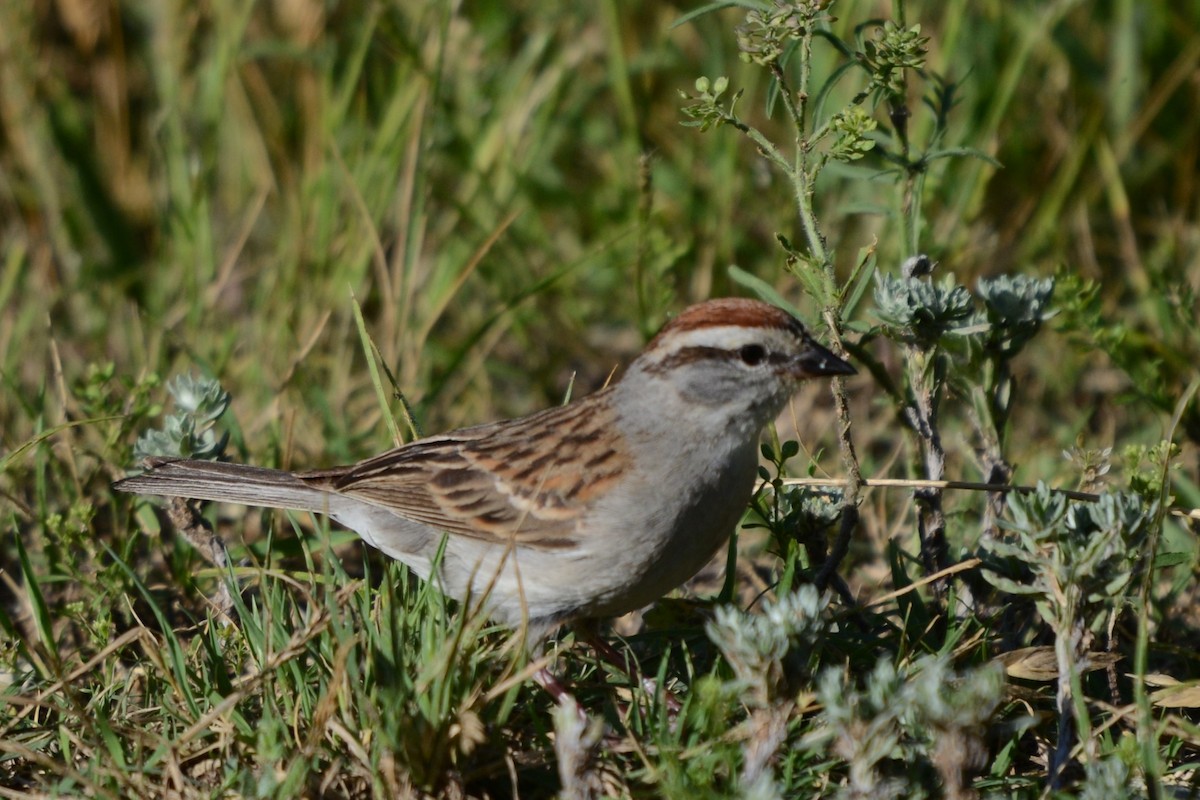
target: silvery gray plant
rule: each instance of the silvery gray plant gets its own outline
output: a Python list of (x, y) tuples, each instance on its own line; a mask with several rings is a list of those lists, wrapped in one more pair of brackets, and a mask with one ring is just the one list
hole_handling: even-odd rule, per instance
[(174, 400), (176, 410), (164, 419), (162, 428), (145, 431), (138, 439), (134, 448), (134, 456), (139, 465), (146, 457), (182, 457), (215, 460), (223, 455), (229, 439), (228, 431), (218, 433), (218, 422), (229, 406), (230, 396), (215, 379), (203, 376), (179, 375), (169, 382), (167, 387)]
[(737, 696), (750, 712), (740, 729), (742, 764), (738, 778), (739, 796), (768, 798), (781, 797), (774, 770), (777, 755), (786, 742), (795, 702), (789, 691), (788, 673), (796, 671), (796, 661), (811, 660), (818, 637), (827, 629), (825, 615), (830, 600), (810, 584), (765, 601), (757, 612), (745, 612), (733, 606), (720, 606), (706, 628), (707, 635), (718, 647), (735, 676), (723, 689)]
[(1000, 666), (993, 664), (956, 671), (947, 655), (927, 655), (899, 668), (884, 657), (860, 685), (844, 670), (828, 669), (818, 679), (817, 696), (823, 707), (813, 731), (804, 738), (802, 746), (836, 756), (846, 763), (846, 777), (836, 796), (850, 800), (878, 800), (938, 796), (958, 798), (972, 797), (972, 777), (988, 762), (985, 733), (1003, 698), (1004, 676)]
[(757, 611), (745, 612), (733, 606), (721, 606), (716, 609), (714, 619), (706, 625), (706, 634), (718, 647), (734, 673), (734, 683), (743, 702), (750, 707), (765, 708), (778, 699), (784, 687), (785, 659), (793, 649), (801, 645), (811, 647), (826, 628), (825, 613), (830, 599), (820, 594), (813, 585), (804, 585), (795, 591), (763, 602)]
[(1134, 580), (1146, 566), (1144, 562), (1145, 547), (1158, 523), (1158, 502), (1133, 493), (1113, 492), (1102, 494), (1097, 502), (1072, 501), (1041, 483), (1029, 494), (1012, 493), (1007, 501), (1010, 519), (999, 521), (1006, 537), (981, 540), (985, 564), (984, 577), (1001, 592), (1030, 597), (1040, 617), (1054, 633), (1058, 676), (1056, 704), (1059, 718), (1058, 744), (1050, 760), (1050, 787), (1058, 786), (1075, 738), (1075, 727), (1090, 759), (1095, 757), (1095, 743), (1090, 734), (1090, 722), (1080, 680), (1093, 636), (1128, 604)]
[[(1016, 391), (1009, 363), (1050, 318), (1055, 279), (1005, 275), (979, 281), (975, 293), (958, 284), (954, 274), (946, 274), (937, 282), (931, 276), (936, 264), (925, 255), (910, 257), (902, 266), (900, 277), (878, 274), (874, 295), (877, 315), (886, 333), (900, 344), (904, 356), (906, 383), (902, 412), (921, 445), (925, 478), (936, 482), (945, 479), (945, 452), (940, 433), (940, 405), (952, 383), (970, 398), (969, 416), (978, 441), (972, 450), (985, 483), (1006, 485), (1013, 472), (1003, 454), (1005, 434)], [(920, 511), (918, 526), (923, 562), (928, 571), (948, 567), (941, 489), (929, 488), (915, 491)], [(982, 527), (984, 539), (995, 535), (995, 521), (1002, 510), (1003, 496), (999, 491), (990, 493)]]

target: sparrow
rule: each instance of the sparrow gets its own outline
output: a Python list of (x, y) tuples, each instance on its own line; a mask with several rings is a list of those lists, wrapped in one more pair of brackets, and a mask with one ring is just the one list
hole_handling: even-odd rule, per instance
[(650, 604), (694, 576), (731, 534), (747, 506), (755, 483), (760, 432), (778, 416), (803, 379), (856, 374), (855, 368), (816, 341), (799, 320), (776, 306), (753, 300), (724, 297), (691, 306), (669, 321), (613, 384), (578, 401), (525, 416), (426, 437), (351, 465), (306, 471), (285, 471), (231, 463), (172, 458), (150, 458), (143, 473), (116, 482), (118, 491), (305, 511), (327, 515), (458, 600), (482, 598), (487, 615), (538, 643), (564, 622), (614, 617)]

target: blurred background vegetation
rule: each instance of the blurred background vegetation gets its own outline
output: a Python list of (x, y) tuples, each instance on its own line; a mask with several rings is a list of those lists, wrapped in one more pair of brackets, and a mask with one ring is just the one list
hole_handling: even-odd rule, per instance
[[(376, 347), (425, 433), (535, 410), (599, 387), (672, 312), (698, 299), (741, 292), (728, 273), (734, 265), (774, 286), (816, 324), (820, 317), (788, 274), (776, 234), (802, 242), (791, 190), (735, 131), (683, 128), (680, 97), (703, 74), (746, 91), (737, 112), (781, 142), (790, 136), (778, 108), (768, 116), (768, 74), (739, 60), (733, 32), (746, 13), (734, 7), (675, 23), (696, 7), (674, 3), (444, 2), (34, 0), (0, 5), (0, 494), (5, 532), (0, 561), (9, 576), (23, 556), (51, 583), (60, 639), (113, 599), (100, 587), (78, 596), (57, 583), (92, 580), (110, 545), (150, 582), (166, 575), (157, 543), (134, 542), (113, 509), (108, 484), (131, 466), (131, 444), (166, 402), (159, 380), (188, 371), (215, 375), (232, 395), (236, 456), (264, 465), (312, 467), (352, 461), (390, 445), (353, 317), (356, 298)], [(934, 124), (921, 98), (939, 87), (955, 98), (942, 147), (977, 149), (997, 162), (967, 157), (930, 162), (924, 175), (919, 249), (965, 285), (1000, 272), (1059, 277), (1056, 319), (1014, 365), (1018, 386), (1009, 447), (1018, 482), (1076, 483), (1079, 472), (1062, 451), (1156, 444), (1200, 361), (1200, 6), (1166, 0), (908, 0), (901, 9), (930, 41), (923, 82), (912, 84), (910, 138), (919, 142)], [(894, 274), (907, 256), (899, 230), (902, 192), (879, 153), (824, 173), (815, 204), (843, 277), (871, 247), (881, 271)], [(903, 477), (915, 457), (896, 436), (896, 413), (866, 378), (851, 386), (864, 475)], [(1183, 416), (1184, 451), (1173, 487), (1183, 505), (1199, 507), (1196, 404)], [(849, 41), (864, 21), (898, 16), (892, 2), (838, 0), (830, 28)], [(902, 524), (896, 496), (864, 518), (880, 541)], [(827, 411), (817, 410), (800, 435), (813, 448), (834, 448)], [(10, 577), (11, 637), (31, 625)], [(950, 477), (975, 478), (962, 443), (951, 456)], [(872, 351), (884, 366), (898, 371), (896, 356), (879, 340)], [(837, 53), (817, 48), (816, 71), (834, 69)], [(967, 412), (950, 397), (947, 436)], [(877, 322), (864, 302), (853, 320), (862, 328)]]
[[(204, 368), (226, 383), (255, 452), (272, 442), (310, 464), (323, 452), (342, 459), (378, 446), (375, 408), (351, 321), (351, 294), (362, 302), (376, 343), (429, 430), (535, 409), (562, 398), (571, 369), (592, 389), (672, 311), (688, 301), (732, 292), (726, 269), (735, 264), (789, 291), (774, 233), (800, 241), (786, 185), (773, 177), (741, 136), (700, 134), (680, 126), (679, 97), (699, 75), (726, 75), (751, 98), (738, 110), (768, 131), (785, 129), (763, 118), (764, 73), (738, 61), (730, 30), (742, 17), (736, 8), (672, 28), (686, 6), (610, 2), (579, 8), (523, 1), (499, 6), (467, 3), (123, 3), (59, 0), (11, 5), (3, 11), (0, 182), (4, 317), (0, 345), (7, 387), (20, 399), (50, 389), (52, 339), (68, 385), (94, 363), (113, 362), (121, 375)], [(932, 40), (926, 69), (957, 87), (946, 146), (969, 146), (993, 155), (1001, 167), (965, 158), (930, 166), (920, 247), (968, 286), (980, 274), (1066, 272), (1098, 283), (1095, 311), (1125, 334), (1111, 356), (1050, 337), (1024, 363), (1033, 451), (1049, 451), (1083, 431), (1103, 445), (1150, 422), (1122, 401), (1131, 393), (1172, 393), (1199, 357), (1192, 327), (1199, 270), (1198, 217), (1197, 12), (1178, 3), (907, 3), (907, 14)], [(842, 266), (878, 238), (880, 268), (893, 270), (905, 256), (893, 231), (895, 186), (869, 158), (854, 181), (828, 176), (816, 200)], [(0, 422), (9, 448), (33, 434), (21, 401), (4, 404)], [(844, 27), (892, 13), (888, 3), (843, 1), (834, 8)], [(913, 96), (914, 140), (930, 116)]]

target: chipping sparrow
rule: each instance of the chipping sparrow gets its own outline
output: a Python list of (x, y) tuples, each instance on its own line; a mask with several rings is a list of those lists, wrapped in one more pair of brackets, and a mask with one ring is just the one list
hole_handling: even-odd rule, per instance
[(442, 591), (457, 598), (485, 596), (488, 615), (513, 628), (527, 625), (530, 641), (537, 642), (566, 619), (615, 616), (649, 604), (694, 575), (728, 537), (746, 507), (755, 479), (759, 433), (780, 412), (803, 377), (855, 374), (854, 368), (817, 343), (794, 316), (760, 301), (726, 298), (691, 306), (669, 322), (614, 384), (579, 401), (517, 419), (491, 423), (419, 440), (350, 466), (305, 472), (291, 472), (198, 460), (150, 459), (148, 472), (115, 483), (121, 491), (325, 513), (428, 580), (444, 536), (445, 546), (434, 579)]

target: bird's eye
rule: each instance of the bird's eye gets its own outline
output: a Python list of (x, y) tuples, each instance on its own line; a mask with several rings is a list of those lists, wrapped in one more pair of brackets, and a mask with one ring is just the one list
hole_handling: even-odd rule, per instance
[(762, 363), (766, 359), (767, 353), (763, 346), (755, 344), (749, 344), (741, 347), (739, 351), (739, 356), (744, 363), (750, 366), (756, 366)]

